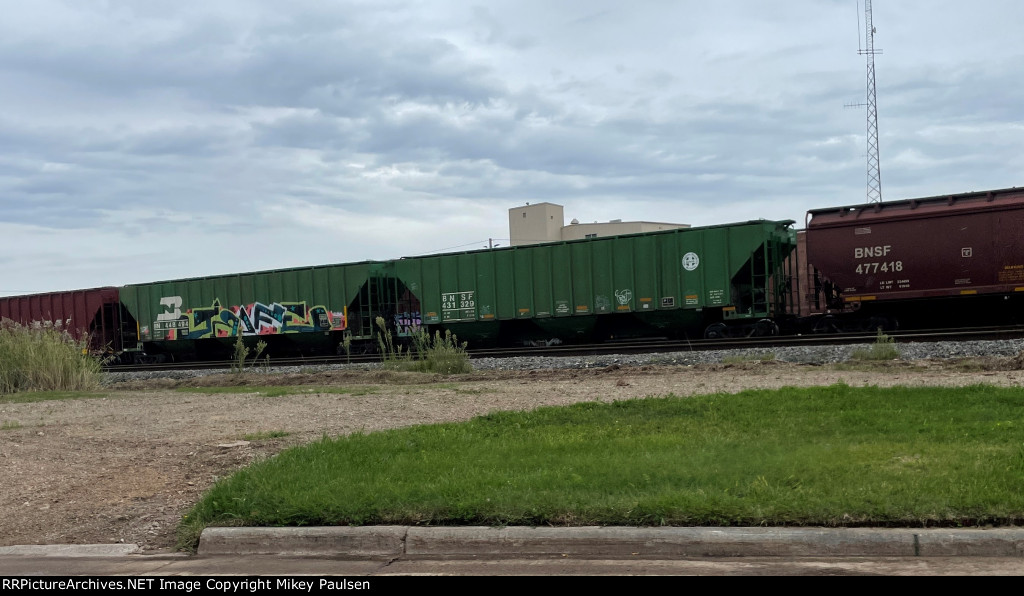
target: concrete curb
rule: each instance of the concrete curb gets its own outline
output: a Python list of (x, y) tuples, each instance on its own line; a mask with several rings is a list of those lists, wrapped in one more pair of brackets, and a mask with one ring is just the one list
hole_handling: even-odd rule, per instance
[(640, 528), (618, 527), (534, 528), (362, 526), (357, 527), (255, 528), (207, 528), (201, 533), (198, 555), (310, 555), (367, 558), (480, 556), (489, 557), (536, 557), (562, 555), (586, 557), (629, 558), (649, 556), (667, 557), (870, 556), (915, 557), (967, 556), (1024, 557), (1024, 529), (903, 529), (743, 528)]
[(0, 556), (10, 555), (67, 557), (93, 557), (122, 556), (142, 553), (142, 549), (137, 544), (94, 544), (90, 545), (18, 545), (6, 547), (0, 547)]
[(362, 557), (392, 557), (404, 554), (404, 542), (408, 528), (395, 526), (364, 526), (358, 527), (242, 528), (207, 528), (201, 533), (198, 555), (271, 555), (284, 554), (307, 555), (350, 555)]

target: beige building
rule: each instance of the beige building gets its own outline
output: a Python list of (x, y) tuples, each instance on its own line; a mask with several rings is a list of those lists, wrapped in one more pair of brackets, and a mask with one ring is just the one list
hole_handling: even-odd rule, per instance
[(691, 227), (684, 224), (613, 220), (609, 222), (580, 223), (575, 218), (567, 227), (564, 223), (564, 211), (562, 206), (546, 202), (509, 209), (509, 226), (511, 245), (515, 246), (598, 237), (603, 237)]

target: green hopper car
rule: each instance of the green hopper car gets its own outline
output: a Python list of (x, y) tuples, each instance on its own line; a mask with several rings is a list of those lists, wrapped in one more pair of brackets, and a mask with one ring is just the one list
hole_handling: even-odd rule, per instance
[(713, 337), (778, 333), (776, 320), (783, 317), (790, 302), (787, 263), (797, 243), (791, 221), (761, 221), (728, 225), (693, 228), (404, 259), (393, 262), (395, 279), (415, 298), (399, 304), (408, 308), (398, 319), (407, 325), (449, 330), (472, 343), (519, 344), (556, 343), (564, 341), (602, 341), (635, 337)]
[(339, 353), (344, 344), (356, 351), (373, 350), (377, 346), (378, 318), (399, 338), (421, 331), (449, 330), (475, 345), (526, 345), (598, 341), (636, 337), (714, 337), (775, 334), (791, 303), (788, 263), (796, 243), (791, 221), (761, 221), (383, 261), (311, 267), (130, 285), (121, 289), (121, 302), (138, 323), (135, 359), (212, 359), (228, 357), (239, 335), (250, 344), (265, 339), (270, 353)]
[(138, 345), (135, 353), (158, 359), (217, 359), (228, 357), (239, 336), (267, 342), (269, 353), (312, 354), (334, 352), (345, 336), (352, 340), (369, 342), (374, 335), (373, 325), (386, 284), (382, 276), (387, 264), (374, 262), (300, 268), (129, 285), (121, 288), (121, 301), (138, 323)]

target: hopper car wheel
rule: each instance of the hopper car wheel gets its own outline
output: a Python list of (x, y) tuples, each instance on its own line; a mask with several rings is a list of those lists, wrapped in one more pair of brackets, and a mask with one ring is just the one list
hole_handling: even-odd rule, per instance
[(707, 327), (704, 335), (705, 339), (722, 339), (727, 337), (727, 326), (723, 323), (716, 323)]
[(777, 336), (780, 330), (777, 324), (770, 319), (762, 319), (755, 325), (754, 335), (760, 337), (773, 336)]
[(898, 323), (894, 318), (883, 316), (874, 316), (869, 318), (864, 322), (862, 331), (873, 332), (879, 331), (884, 332), (894, 331), (898, 329)]
[(826, 315), (817, 320), (813, 328), (813, 334), (841, 333), (841, 329), (838, 320), (833, 315)]

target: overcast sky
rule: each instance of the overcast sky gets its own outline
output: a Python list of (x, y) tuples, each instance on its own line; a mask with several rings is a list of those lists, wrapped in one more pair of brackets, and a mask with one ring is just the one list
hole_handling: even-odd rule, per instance
[[(145, 0), (0, 0), (0, 296), (297, 266), (375, 260), (508, 243), (508, 209), (530, 202), (562, 203), (568, 221), (646, 220), (708, 225), (762, 218), (803, 220), (807, 209), (859, 203), (866, 197), (866, 118), (864, 108), (843, 108), (866, 100), (866, 60), (857, 53), (865, 28), (856, 0), (632, 0), (373, 0)], [(888, 200), (1024, 186), (1024, 3), (1017, 0), (875, 0), (877, 77), (883, 197)]]

